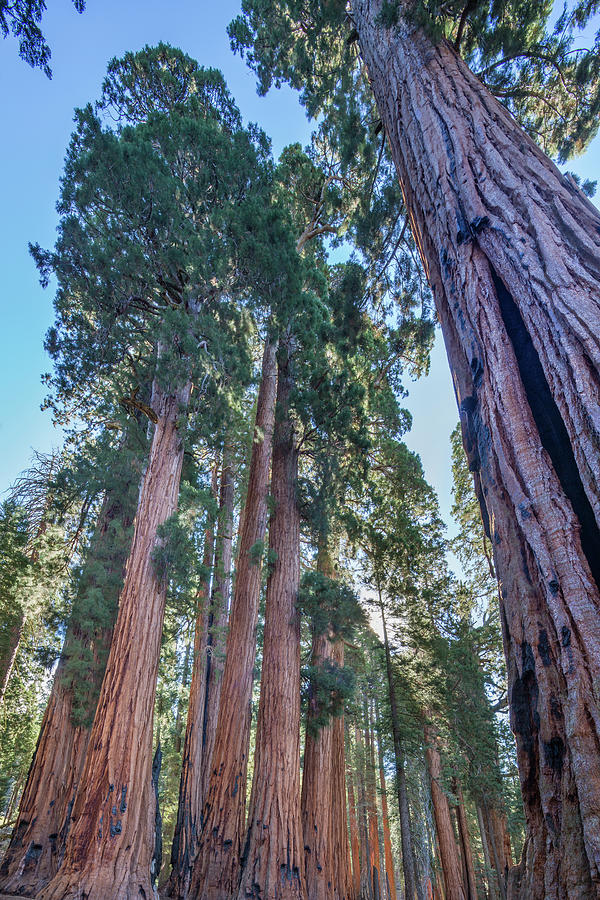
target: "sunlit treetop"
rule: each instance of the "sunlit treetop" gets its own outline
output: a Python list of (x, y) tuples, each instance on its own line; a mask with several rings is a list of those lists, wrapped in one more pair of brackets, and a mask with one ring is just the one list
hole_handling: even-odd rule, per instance
[[(576, 0), (557, 10), (552, 0), (537, 3), (530, 0), (451, 0), (445, 4), (434, 0), (419, 0), (411, 4), (387, 0), (378, 4), (381, 28), (397, 28), (408, 23), (425, 28), (434, 40), (449, 40), (490, 91), (495, 94), (546, 152), (563, 160), (584, 150), (597, 131), (600, 106), (600, 33), (594, 34), (595, 17), (600, 8), (599, 0)], [(248, 63), (257, 74), (260, 93), (286, 81), (300, 91), (309, 115), (339, 115), (340, 95), (354, 93), (362, 76), (351, 7), (341, 0), (322, 2), (315, 0), (243, 0), (243, 13), (229, 25), (233, 48), (247, 56)]]

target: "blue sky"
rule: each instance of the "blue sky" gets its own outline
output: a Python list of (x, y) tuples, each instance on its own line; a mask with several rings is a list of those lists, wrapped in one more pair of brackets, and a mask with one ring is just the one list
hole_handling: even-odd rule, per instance
[[(2, 174), (2, 213), (0, 221), (0, 493), (28, 463), (33, 448), (42, 452), (60, 444), (60, 433), (53, 428), (48, 414), (39, 410), (45, 392), (39, 376), (50, 367), (43, 349), (43, 337), (52, 319), (52, 290), (41, 290), (27, 247), (29, 241), (52, 247), (57, 223), (55, 208), (64, 155), (72, 127), (73, 109), (97, 98), (109, 58), (162, 40), (180, 47), (204, 65), (221, 68), (245, 119), (259, 122), (272, 139), (275, 154), (292, 141), (306, 143), (310, 129), (296, 95), (286, 87), (263, 98), (256, 96), (254, 76), (230, 50), (225, 27), (240, 9), (237, 0), (209, 4), (196, 0), (120, 0), (87, 0), (87, 10), (79, 16), (69, 0), (50, 0), (42, 27), (52, 50), (53, 79), (49, 81), (41, 71), (31, 69), (18, 57), (15, 39), (0, 40), (0, 70), (2, 139), (0, 143), (0, 170)], [(413, 429), (406, 442), (421, 455), (427, 476), (438, 492), (444, 517), (449, 516), (450, 492), (449, 435), (458, 418), (443, 347), (438, 333), (429, 377), (408, 385), (411, 394), (406, 404), (413, 414)], [(600, 141), (596, 140), (585, 156), (567, 166), (587, 178), (599, 177)]]

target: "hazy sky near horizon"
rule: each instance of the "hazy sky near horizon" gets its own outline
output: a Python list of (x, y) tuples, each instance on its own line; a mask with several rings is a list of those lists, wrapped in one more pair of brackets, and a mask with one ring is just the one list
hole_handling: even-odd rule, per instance
[[(0, 147), (2, 213), (0, 221), (0, 495), (29, 463), (33, 450), (45, 452), (61, 444), (61, 433), (52, 427), (50, 415), (39, 410), (45, 391), (39, 376), (50, 368), (43, 346), (43, 337), (52, 320), (52, 289), (43, 290), (27, 248), (30, 241), (48, 248), (54, 243), (58, 218), (55, 209), (65, 151), (72, 129), (73, 109), (97, 98), (109, 59), (162, 40), (178, 46), (205, 66), (220, 67), (246, 121), (257, 121), (272, 139), (275, 157), (287, 143), (309, 141), (310, 126), (294, 92), (287, 88), (272, 91), (265, 97), (257, 97), (253, 73), (231, 52), (225, 26), (239, 12), (239, 0), (222, 0), (218, 5), (197, 0), (173, 0), (169, 4), (155, 0), (88, 0), (85, 12), (78, 16), (70, 0), (51, 0), (41, 27), (52, 50), (53, 79), (49, 81), (39, 69), (32, 69), (19, 58), (16, 39), (0, 40), (0, 68), (2, 141)], [(429, 377), (407, 384), (410, 394), (405, 404), (413, 414), (413, 428), (405, 441), (421, 455), (427, 477), (439, 493), (443, 517), (449, 518), (451, 480), (448, 437), (458, 418), (441, 337), (438, 330)], [(596, 139), (584, 157), (570, 162), (567, 168), (588, 178), (599, 177), (600, 139)]]

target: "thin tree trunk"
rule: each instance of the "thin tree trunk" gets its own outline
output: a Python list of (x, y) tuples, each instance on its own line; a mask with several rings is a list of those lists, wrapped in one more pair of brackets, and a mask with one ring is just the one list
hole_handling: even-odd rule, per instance
[[(210, 514), (208, 518), (204, 536), (203, 567), (206, 577), (198, 591), (194, 640), (194, 652), (179, 790), (177, 817), (171, 851), (171, 875), (165, 892), (167, 897), (186, 898), (190, 889), (191, 870), (201, 828), (202, 798), (201, 770), (204, 709), (206, 697), (208, 609), (215, 548), (214, 515)], [(218, 480), (218, 461), (216, 458), (212, 468), (211, 489), (212, 498), (216, 500)]]
[(467, 892), (467, 900), (477, 900), (477, 894), (475, 874), (472, 852), (461, 785), (456, 776), (453, 780), (452, 789), (457, 799), (456, 813), (457, 819), (458, 831), (465, 876), (464, 881)]
[(290, 396), (293, 385), (287, 348), (280, 348), (278, 365), (277, 416), (273, 445), (272, 490), (275, 507), (269, 530), (269, 545), (275, 559), (267, 584), (263, 657), (254, 764), (254, 774), (249, 813), (249, 828), (238, 900), (260, 896), (274, 900), (303, 900), (306, 896), (300, 803), (300, 621), (296, 605), (300, 575), (300, 531), (296, 489), (298, 458), (293, 424), (290, 414)]
[[(384, 846), (384, 850), (386, 885), (386, 889), (389, 900), (397, 900), (397, 895), (395, 883), (389, 817), (387, 799), (387, 791), (385, 778), (383, 749), (381, 741), (381, 724), (378, 709), (376, 705), (376, 724), (379, 768)], [(477, 900), (476, 896), (473, 900)]]
[(369, 842), (369, 871), (372, 888), (373, 900), (381, 900), (381, 882), (378, 827), (378, 814), (376, 800), (375, 762), (374, 747), (374, 739), (369, 706), (365, 695), (364, 702), (365, 730), (366, 764), (366, 783), (368, 814)]
[(226, 635), (230, 599), (234, 501), (234, 484), (231, 446), (226, 442), (223, 451), (223, 462), (221, 478), (219, 513), (215, 553), (215, 568), (209, 624), (206, 669), (206, 697), (204, 706), (202, 752), (201, 759), (201, 795), (203, 803), (207, 797), (217, 722), (224, 666)]
[(490, 900), (496, 900), (500, 896), (498, 892), (499, 888), (497, 881), (497, 873), (491, 859), (488, 840), (483, 811), (481, 806), (478, 802), (477, 807), (477, 816), (482, 845), (486, 875)]
[[(0, 869), (0, 890), (31, 896), (41, 890), (56, 873), (61, 862), (70, 822), (70, 814), (79, 780), (89, 737), (90, 725), (95, 711), (100, 683), (112, 637), (112, 624), (98, 629), (95, 633), (83, 634), (78, 626), (71, 624), (68, 628), (63, 648), (42, 722), (36, 748), (26, 781), (14, 830)], [(116, 524), (125, 534), (131, 528), (135, 511), (135, 501), (131, 499), (135, 486), (135, 475), (131, 470), (118, 485), (107, 492), (99, 514), (96, 530), (82, 574), (78, 591), (93, 589), (97, 582), (96, 568), (102, 566), (104, 576), (102, 587), (109, 620), (116, 617), (118, 596), (123, 580), (128, 548), (126, 541), (115, 542), (113, 529)], [(87, 722), (75, 725), (73, 686), (65, 676), (65, 668), (73, 654), (81, 653), (81, 644), (94, 655), (95, 664), (88, 673), (86, 694), (79, 702), (78, 721), (81, 717), (81, 706), (86, 705)]]
[(440, 753), (437, 747), (437, 739), (430, 723), (425, 723), (424, 730), (426, 749), (426, 759), (429, 772), (431, 793), (441, 865), (444, 877), (446, 900), (466, 900), (466, 895), (462, 881), (461, 866), (454, 834), (447, 797), (441, 785), (442, 777), (442, 769)]
[(463, 435), (501, 583), (503, 636), (507, 661), (512, 728), (515, 733), (528, 832), (526, 861), (508, 893), (529, 898), (589, 898), (600, 893), (600, 709), (595, 688), (600, 676), (600, 479), (598, 395), (600, 362), (600, 214), (572, 182), (565, 178), (443, 40), (434, 45), (422, 31), (403, 22), (388, 30), (376, 21), (382, 0), (353, 0), (352, 10), (362, 52), (397, 169), (415, 235), (435, 298), (461, 411)]
[[(335, 718), (332, 724), (332, 736), (331, 753), (332, 757), (331, 784), (331, 841), (333, 852), (334, 895), (337, 900), (347, 900), (352, 894), (352, 884), (348, 831), (346, 792), (345, 736), (344, 715)], [(340, 669), (344, 664), (344, 643), (340, 640), (333, 645), (333, 661)]]
[[(334, 895), (333, 845), (332, 795), (332, 723), (319, 727), (315, 723), (321, 712), (318, 702), (311, 692), (308, 708), (302, 784), (301, 807), (305, 860), (306, 887), (308, 900), (331, 900)], [(328, 632), (320, 634), (313, 633), (311, 666), (321, 666), (333, 659), (333, 644)]]
[(417, 895), (416, 880), (416, 863), (414, 853), (406, 779), (398, 707), (386, 621), (381, 594), (379, 598), (383, 630), (386, 661), (386, 670), (390, 707), (396, 771), (396, 781), (400, 821), (405, 900), (416, 900)]
[(365, 773), (367, 761), (365, 747), (361, 729), (355, 723), (356, 765), (357, 784), (361, 866), (360, 864), (360, 897), (366, 896), (372, 900), (372, 883), (370, 875), (370, 857), (369, 834), (367, 812), (367, 794)]
[(348, 791), (349, 820), (350, 832), (350, 839), (352, 862), (353, 886), (353, 900), (358, 900), (360, 889), (360, 850), (358, 830), (358, 822), (354, 786), (354, 781), (352, 769), (347, 761), (346, 776)]
[[(182, 704), (180, 695), (178, 700), (175, 727), (174, 749), (177, 754), (181, 753), (182, 749), (183, 727)], [(181, 689), (185, 692), (188, 686), (190, 674), (190, 663), (192, 652), (192, 645), (189, 636), (186, 643), (181, 685)]]
[(23, 609), (19, 607), (13, 617), (13, 622), (9, 625), (5, 651), (0, 658), (0, 707), (2, 706), (7, 688), (14, 666), (22, 636), (25, 622), (25, 614)]
[(268, 340), (265, 344), (246, 499), (241, 524), (235, 583), (226, 646), (226, 654), (210, 781), (203, 816), (204, 825), (192, 878), (191, 897), (209, 900), (220, 900), (233, 894), (239, 882), (240, 862), (245, 830), (246, 788), (251, 718), (251, 702), (261, 578), (261, 565), (267, 518), (267, 495), (272, 451), (277, 375), (277, 344)]
[(183, 442), (177, 426), (181, 411), (189, 402), (190, 383), (174, 394), (164, 394), (155, 384), (151, 406), (158, 415), (136, 515), (133, 539), (112, 642), (79, 787), (73, 809), (73, 823), (68, 837), (63, 864), (57, 875), (41, 894), (39, 900), (58, 900), (86, 896), (87, 900), (126, 900), (152, 897), (150, 867), (154, 849), (154, 830), (151, 775), (153, 713), (167, 583), (165, 574), (158, 571), (152, 554), (159, 545), (157, 530), (176, 510), (183, 457)]

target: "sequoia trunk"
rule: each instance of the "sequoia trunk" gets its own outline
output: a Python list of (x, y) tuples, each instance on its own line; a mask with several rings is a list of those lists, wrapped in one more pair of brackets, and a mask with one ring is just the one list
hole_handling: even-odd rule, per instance
[(262, 551), (267, 523), (267, 494), (272, 451), (277, 375), (276, 343), (266, 341), (264, 352), (246, 500), (241, 523), (235, 583), (226, 646), (226, 654), (209, 787), (203, 814), (204, 828), (201, 835), (197, 859), (192, 876), (191, 897), (218, 900), (234, 893), (238, 884), (245, 823), (247, 769), (250, 735), (252, 682), (255, 659), (256, 631), (259, 606), (262, 552), (256, 555), (257, 548)]
[(376, 799), (376, 787), (374, 739), (369, 706), (366, 697), (364, 703), (365, 727), (366, 771), (366, 793), (368, 816), (369, 844), (369, 875), (371, 882), (373, 900), (381, 900), (381, 884), (378, 821), (378, 813)]
[[(213, 566), (215, 538), (214, 529), (214, 516), (209, 516), (204, 536), (203, 567), (205, 578), (198, 591), (194, 640), (194, 652), (179, 790), (178, 810), (171, 852), (172, 871), (166, 893), (170, 898), (187, 898), (190, 885), (192, 863), (201, 829), (201, 815), (203, 799), (201, 792), (201, 782), (202, 742), (206, 693), (208, 616), (211, 574)], [(212, 496), (216, 500), (218, 477), (218, 463), (216, 459), (212, 471)]]
[[(344, 716), (335, 717), (332, 726), (332, 738), (331, 803), (331, 839), (333, 854), (334, 896), (338, 900), (346, 900), (352, 895), (352, 879), (349, 848), (345, 772), (345, 739)], [(333, 661), (340, 669), (344, 664), (344, 642), (338, 639), (333, 648)]]
[(600, 381), (600, 215), (570, 179), (562, 175), (465, 65), (445, 40), (434, 45), (419, 28), (401, 21), (397, 28), (385, 28), (377, 18), (382, 0), (353, 0), (352, 9), (362, 52), (397, 169), (416, 240), (436, 300), (460, 409), (464, 444), (475, 479), (485, 526), (491, 536), (501, 588), (501, 614), (510, 694), (511, 724), (516, 737), (528, 832), (525, 863), (509, 878), (511, 897), (582, 899), (600, 895), (600, 711), (595, 687), (600, 677), (600, 479), (598, 390)]
[(384, 842), (385, 871), (386, 883), (386, 894), (389, 900), (396, 900), (397, 896), (395, 882), (390, 829), (387, 799), (387, 791), (385, 778), (383, 749), (381, 742), (381, 726), (378, 709), (376, 707), (377, 739), (379, 769), (382, 815), (382, 822)]
[(153, 896), (150, 869), (154, 848), (154, 809), (151, 780), (153, 711), (166, 593), (166, 577), (158, 571), (153, 552), (159, 545), (157, 530), (176, 510), (183, 457), (183, 442), (177, 426), (182, 407), (188, 406), (190, 384), (174, 394), (164, 394), (156, 384), (151, 404), (157, 416), (147, 469), (143, 480), (134, 527), (134, 533), (110, 651), (73, 812), (63, 865), (55, 877), (39, 896), (45, 900), (61, 900), (84, 896), (89, 900), (110, 897), (115, 900)]
[(477, 900), (477, 895), (474, 865), (469, 834), (464, 803), (464, 799), (461, 786), (457, 778), (454, 778), (452, 788), (457, 800), (456, 811), (459, 838), (463, 863), (464, 879), (468, 900)]
[(383, 604), (380, 597), (380, 607), (382, 620), (386, 661), (386, 669), (390, 707), (396, 774), (396, 778), (401, 835), (402, 855), (405, 895), (406, 900), (416, 900), (417, 892), (415, 874), (416, 870), (414, 854), (407, 787), (398, 707), (386, 621)]
[(352, 894), (353, 900), (358, 900), (360, 889), (360, 854), (358, 830), (358, 822), (354, 786), (354, 780), (352, 771), (349, 765), (347, 764), (346, 776), (348, 788), (348, 796), (349, 818), (350, 840), (352, 860), (353, 892)]
[[(318, 717), (322, 713), (312, 689), (308, 705), (301, 802), (301, 813), (303, 832), (307, 894), (308, 900), (332, 900), (334, 893), (333, 850), (332, 791), (332, 723), (318, 727)], [(333, 655), (333, 644), (328, 633), (313, 634), (311, 666), (316, 667), (331, 663)]]
[(466, 900), (466, 894), (462, 881), (461, 866), (454, 834), (448, 801), (442, 786), (442, 770), (441, 759), (437, 744), (437, 738), (431, 725), (426, 722), (424, 731), (426, 750), (426, 760), (429, 773), (432, 802), (441, 863), (444, 879), (446, 900)]
[(230, 598), (234, 500), (234, 485), (231, 446), (226, 442), (223, 451), (223, 461), (221, 477), (219, 516), (215, 552), (215, 568), (209, 624), (206, 664), (206, 697), (204, 707), (201, 764), (201, 795), (203, 804), (207, 796), (220, 699), (224, 661), (226, 633)]
[(260, 896), (274, 900), (302, 900), (306, 897), (300, 804), (300, 623), (296, 605), (300, 574), (300, 544), (299, 513), (296, 495), (298, 459), (293, 422), (290, 415), (290, 397), (293, 385), (289, 357), (285, 348), (280, 347), (278, 365), (277, 412), (273, 444), (272, 491), (275, 506), (269, 530), (269, 547), (275, 557), (267, 585), (262, 672), (254, 764), (254, 774), (249, 813), (249, 828), (238, 900)]
[[(65, 667), (73, 654), (81, 653), (82, 647), (93, 654), (95, 665), (89, 675), (84, 700), (88, 722), (93, 720), (104, 663), (112, 637), (112, 625), (85, 633), (72, 623), (68, 630), (44, 715), (36, 748), (26, 781), (14, 830), (0, 869), (0, 890), (32, 897), (44, 887), (55, 874), (61, 862), (70, 822), (70, 816), (89, 738), (89, 723), (74, 724), (73, 688), (65, 676)], [(133, 521), (135, 505), (132, 495), (136, 488), (136, 480), (132, 470), (116, 486), (107, 492), (99, 516), (95, 534), (82, 572), (79, 591), (98, 589), (97, 569), (103, 572), (103, 600), (110, 619), (116, 617), (117, 599), (123, 579), (128, 547), (127, 540), (114, 541), (114, 529), (127, 534)]]

